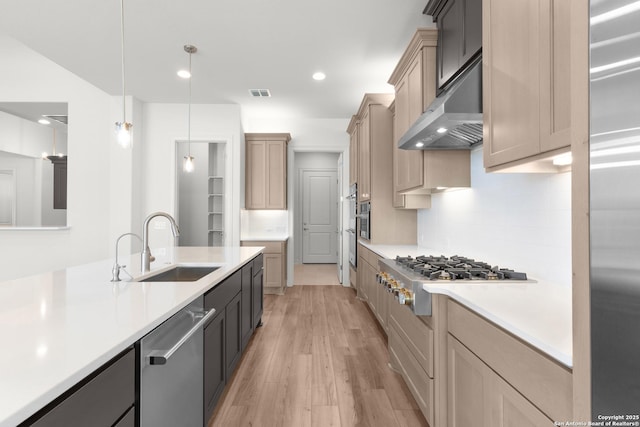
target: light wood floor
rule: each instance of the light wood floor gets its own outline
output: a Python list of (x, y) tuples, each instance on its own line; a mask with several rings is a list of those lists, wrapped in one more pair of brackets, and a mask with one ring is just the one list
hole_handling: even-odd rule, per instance
[(356, 299), (353, 289), (337, 286), (295, 286), (287, 289), (285, 296), (265, 295), (264, 325), (257, 329), (247, 348), (239, 366), (218, 405), (216, 413), (209, 423), (209, 427), (272, 426), (292, 427), (367, 426), (375, 427), (428, 426), (401, 377), (390, 369), (385, 337), (364, 302)]
[(293, 285), (340, 285), (337, 272), (337, 264), (294, 264), (294, 278)]

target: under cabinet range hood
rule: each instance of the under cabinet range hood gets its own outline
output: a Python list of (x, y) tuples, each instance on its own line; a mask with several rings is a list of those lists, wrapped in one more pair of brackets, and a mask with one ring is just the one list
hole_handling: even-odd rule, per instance
[(412, 150), (469, 149), (481, 143), (483, 138), (482, 87), (482, 68), (481, 57), (478, 57), (457, 79), (448, 89), (439, 95), (400, 139), (397, 146), (402, 149)]

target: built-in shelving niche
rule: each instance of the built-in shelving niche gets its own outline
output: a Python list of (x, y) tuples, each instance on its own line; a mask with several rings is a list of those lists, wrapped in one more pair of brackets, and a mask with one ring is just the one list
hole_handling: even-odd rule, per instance
[(225, 236), (225, 144), (212, 142), (191, 142), (190, 153), (194, 158), (195, 168), (193, 172), (189, 173), (184, 172), (182, 166), (183, 159), (189, 152), (188, 144), (184, 142), (177, 142), (177, 197), (178, 207), (177, 218), (180, 229), (179, 246), (225, 246)]

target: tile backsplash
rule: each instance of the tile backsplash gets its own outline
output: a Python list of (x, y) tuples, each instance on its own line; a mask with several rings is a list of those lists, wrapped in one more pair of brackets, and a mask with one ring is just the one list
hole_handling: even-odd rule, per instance
[(571, 173), (539, 174), (485, 173), (482, 162), (482, 149), (476, 149), (471, 154), (471, 189), (451, 190), (432, 196), (432, 209), (418, 211), (418, 245), (441, 248), (447, 255), (457, 254), (467, 256), (525, 272), (532, 278), (568, 286), (571, 284)]
[(270, 237), (288, 235), (288, 210), (249, 210), (241, 209), (241, 239), (266, 238)]

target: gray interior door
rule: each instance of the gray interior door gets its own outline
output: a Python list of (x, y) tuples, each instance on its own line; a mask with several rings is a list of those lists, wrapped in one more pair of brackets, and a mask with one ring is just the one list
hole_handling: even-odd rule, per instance
[(303, 190), (303, 217), (303, 263), (337, 263), (338, 202), (337, 187), (337, 172), (334, 168), (330, 170), (302, 170)]

